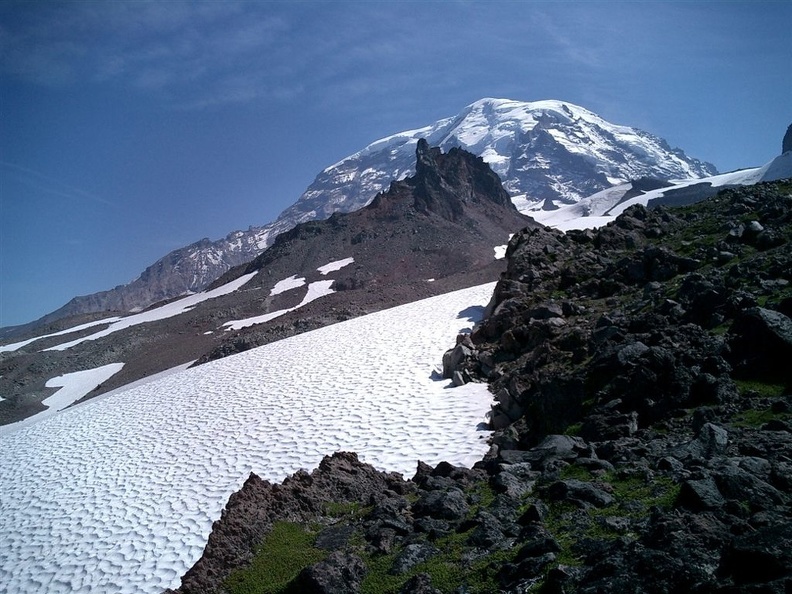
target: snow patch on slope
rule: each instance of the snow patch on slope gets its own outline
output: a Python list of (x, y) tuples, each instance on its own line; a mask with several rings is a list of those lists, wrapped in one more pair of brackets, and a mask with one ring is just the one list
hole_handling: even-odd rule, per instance
[(227, 331), (237, 330), (254, 325), (264, 323), (290, 312), (296, 310), (317, 299), (336, 292), (330, 288), (335, 280), (326, 280), (313, 282), (308, 285), (307, 293), (299, 304), (291, 308), (282, 309), (257, 316), (251, 317), (245, 319), (226, 322), (223, 325)]
[(39, 336), (15, 343), (4, 345), (0, 345), (0, 352), (4, 352), (15, 351), (27, 345), (42, 339), (64, 335), (86, 329), (94, 326), (112, 323), (122, 318), (117, 317), (112, 317), (91, 322), (76, 326), (57, 332)]
[(292, 275), (292, 276), (277, 282), (270, 291), (270, 296), (274, 296), (302, 286), (305, 284), (306, 280), (305, 278)]
[[(236, 330), (270, 321), (287, 313), (294, 311), (315, 300), (335, 292), (331, 287), (334, 280), (312, 282), (308, 286), (307, 291), (301, 302), (296, 306), (259, 315), (240, 320), (229, 321), (223, 324), (227, 331)], [(305, 283), (306, 278), (298, 278), (293, 275), (280, 281), (272, 288), (271, 295), (275, 295), (292, 289), (302, 287)], [(324, 275), (337, 271), (354, 262), (354, 258), (350, 257), (332, 262), (317, 268), (317, 271)]]
[(346, 266), (354, 262), (354, 258), (349, 257), (347, 258), (332, 262), (318, 268), (317, 269), (322, 275), (326, 275), (331, 272), (337, 271)]
[(45, 351), (62, 351), (89, 340), (95, 340), (127, 328), (144, 323), (165, 319), (181, 314), (193, 308), (201, 302), (224, 295), (228, 294), (240, 288), (258, 273), (254, 272), (238, 278), (226, 284), (212, 290), (192, 295), (153, 309), (120, 319), (112, 324), (107, 328), (91, 335), (45, 349)]
[(61, 411), (82, 398), (123, 368), (124, 363), (113, 363), (96, 368), (69, 373), (52, 378), (45, 383), (45, 387), (51, 388), (56, 387), (61, 388), (52, 395), (44, 399), (42, 403), (47, 409), (18, 422), (0, 426), (0, 435), (12, 432), (40, 421)]

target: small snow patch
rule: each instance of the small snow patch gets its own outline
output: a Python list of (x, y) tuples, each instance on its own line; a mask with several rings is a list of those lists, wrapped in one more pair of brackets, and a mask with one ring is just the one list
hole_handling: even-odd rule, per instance
[(305, 284), (306, 280), (304, 277), (298, 277), (295, 275), (292, 276), (277, 282), (271, 290), (270, 295), (274, 296), (292, 289), (301, 287)]
[(33, 424), (66, 408), (89, 393), (123, 368), (124, 363), (113, 363), (96, 368), (69, 373), (51, 378), (45, 383), (45, 387), (60, 389), (50, 396), (44, 399), (42, 403), (47, 409), (23, 420), (0, 427), (0, 434), (12, 432), (19, 428)]
[(317, 269), (322, 275), (326, 275), (330, 272), (336, 271), (354, 262), (354, 258), (351, 257), (332, 262), (318, 268)]
[(312, 301), (335, 292), (330, 288), (334, 281), (332, 280), (327, 280), (323, 281), (317, 281), (309, 284), (307, 292), (302, 301), (296, 306), (291, 308), (279, 310), (265, 314), (241, 320), (231, 321), (222, 324), (226, 327), (226, 331), (235, 330), (239, 330), (246, 327), (266, 322), (298, 309)]

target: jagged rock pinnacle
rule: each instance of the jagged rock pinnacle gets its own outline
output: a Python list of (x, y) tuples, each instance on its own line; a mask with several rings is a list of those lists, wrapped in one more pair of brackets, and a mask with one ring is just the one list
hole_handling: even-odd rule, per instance
[(416, 151), (416, 174), (411, 180), (414, 186), (414, 205), (417, 210), (424, 212), (432, 212), (452, 221), (458, 220), (464, 213), (465, 205), (489, 201), (508, 208), (516, 210), (507, 192), (503, 189), (500, 179), (481, 158), (459, 148), (453, 148), (444, 154), (439, 147), (431, 148), (424, 138), (418, 140)]

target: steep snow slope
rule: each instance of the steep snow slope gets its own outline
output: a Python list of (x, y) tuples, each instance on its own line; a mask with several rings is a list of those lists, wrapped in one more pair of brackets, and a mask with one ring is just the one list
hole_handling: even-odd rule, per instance
[(443, 460), (469, 466), (487, 451), (486, 432), (478, 429), (493, 400), (484, 383), (448, 389), (449, 382), (437, 379), (436, 369), (457, 334), (478, 319), (495, 286), (491, 283), (350, 320), (190, 369), (69, 409), (29, 426), (0, 436), (0, 592), (51, 593), (153, 594), (178, 585), (179, 578), (200, 556), (214, 520), (251, 471), (275, 482), (301, 468), (315, 468), (323, 456), (340, 450), (352, 450), (374, 466), (412, 476), (420, 459), (434, 465)]

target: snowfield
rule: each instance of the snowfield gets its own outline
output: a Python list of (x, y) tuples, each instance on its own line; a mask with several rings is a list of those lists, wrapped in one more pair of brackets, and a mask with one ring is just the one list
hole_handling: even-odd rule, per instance
[(493, 399), (483, 383), (454, 388), (437, 374), (443, 352), (481, 316), (495, 286), (491, 283), (350, 320), (183, 371), (66, 410), (0, 437), (0, 591), (12, 593), (156, 593), (179, 584), (179, 577), (200, 557), (212, 526), (232, 492), (238, 490), (251, 471), (276, 482), (299, 469), (314, 469), (324, 455), (349, 449), (378, 468), (413, 475), (418, 459), (433, 465), (443, 460), (468, 466), (486, 454), (488, 432), (480, 428)]
[(34, 337), (20, 342), (3, 345), (0, 345), (0, 352), (6, 352), (15, 351), (27, 345), (42, 339), (63, 335), (89, 328), (97, 325), (108, 324), (118, 321), (120, 317), (111, 317), (68, 328), (58, 332)]
[(322, 275), (326, 275), (332, 272), (337, 271), (354, 262), (354, 258), (350, 257), (332, 262), (318, 268), (318, 270)]

